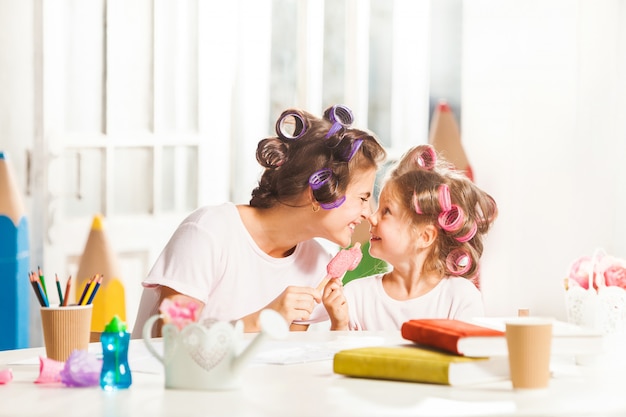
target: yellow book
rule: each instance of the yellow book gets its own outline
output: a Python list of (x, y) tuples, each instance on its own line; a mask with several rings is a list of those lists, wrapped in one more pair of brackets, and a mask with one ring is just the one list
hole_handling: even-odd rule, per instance
[(461, 356), (411, 345), (388, 347), (369, 347), (344, 350), (334, 354), (333, 367), (335, 373), (353, 377), (394, 380), (449, 385), (455, 386), (504, 380), (509, 377), (508, 357), (474, 358)]

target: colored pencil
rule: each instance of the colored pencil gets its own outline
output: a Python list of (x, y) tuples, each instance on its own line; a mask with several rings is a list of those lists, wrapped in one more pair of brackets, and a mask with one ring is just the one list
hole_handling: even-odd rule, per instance
[(67, 306), (69, 298), (71, 286), (71, 274), (68, 278), (66, 285), (65, 294), (62, 306)]
[(59, 299), (59, 306), (62, 306), (63, 304), (63, 295), (61, 287), (58, 276), (55, 272), (55, 279), (57, 291)]
[(103, 278), (101, 275), (100, 275), (97, 280), (86, 304), (91, 304), (102, 282)]
[(45, 303), (37, 285), (37, 282), (33, 279), (35, 275), (31, 272), (30, 274), (29, 272), (29, 280), (36, 296), (41, 306), (44, 307)]
[(95, 276), (91, 278), (90, 278), (86, 284), (85, 285), (82, 293), (77, 304), (81, 306), (87, 293), (95, 277)]
[(47, 298), (47, 290), (46, 288), (44, 276), (41, 268), (38, 265), (38, 271), (39, 279), (45, 295), (46, 295)]
[(41, 302), (42, 306), (47, 307), (49, 307), (49, 302), (47, 297), (41, 286), (40, 282), (37, 278), (37, 275), (34, 271), (32, 274), (33, 278), (32, 279), (36, 287), (36, 292), (39, 296), (41, 298)]

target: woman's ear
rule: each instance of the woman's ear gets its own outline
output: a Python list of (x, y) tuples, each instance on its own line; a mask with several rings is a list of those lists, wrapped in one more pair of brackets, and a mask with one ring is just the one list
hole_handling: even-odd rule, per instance
[(436, 240), (438, 236), (439, 230), (432, 224), (427, 224), (419, 227), (418, 236), (417, 242), (419, 248), (426, 248), (431, 246)]

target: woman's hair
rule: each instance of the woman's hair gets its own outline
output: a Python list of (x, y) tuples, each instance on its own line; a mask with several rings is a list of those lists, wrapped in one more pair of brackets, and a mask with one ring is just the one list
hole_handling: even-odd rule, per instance
[(399, 202), (414, 225), (433, 224), (438, 228), (438, 236), (425, 262), (424, 270), (437, 272), (441, 275), (453, 275), (474, 278), (478, 271), (478, 262), (483, 252), (483, 235), (487, 233), (497, 215), (497, 205), (493, 198), (478, 187), (460, 171), (455, 170), (451, 164), (438, 156), (433, 147), (429, 145), (420, 145), (407, 152), (389, 175), (385, 185), (394, 200)]
[(276, 125), (277, 136), (261, 140), (257, 145), (256, 160), (265, 168), (260, 178), (258, 185), (252, 192), (250, 205), (259, 208), (270, 208), (277, 204), (296, 205), (299, 198), (304, 191), (311, 188), (315, 198), (323, 209), (331, 209), (342, 204), (345, 198), (345, 191), (354, 174), (369, 168), (376, 168), (386, 157), (386, 152), (372, 133), (349, 127), (352, 121), (352, 114), (346, 106), (332, 106), (325, 110), (324, 118), (318, 118), (305, 111), (297, 109), (286, 109), (278, 119)]

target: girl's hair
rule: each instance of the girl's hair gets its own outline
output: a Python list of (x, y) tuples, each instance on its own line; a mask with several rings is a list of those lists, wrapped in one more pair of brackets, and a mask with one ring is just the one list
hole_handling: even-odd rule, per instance
[(487, 233), (497, 215), (498, 209), (495, 200), (449, 163), (440, 157), (431, 145), (420, 145), (407, 152), (389, 175), (385, 186), (394, 200), (399, 202), (414, 225), (433, 224), (438, 228), (438, 237), (425, 262), (424, 270), (437, 272), (441, 275), (453, 275), (474, 278), (478, 272), (478, 262), (483, 252), (483, 235)]
[[(299, 109), (286, 109), (277, 120), (276, 129), (277, 136), (264, 139), (257, 144), (256, 160), (265, 168), (256, 187), (252, 192), (250, 206), (269, 209), (278, 203), (295, 206), (303, 191), (311, 188), (315, 198), (325, 210), (340, 206), (345, 198), (345, 191), (354, 174), (364, 169), (375, 168), (386, 158), (386, 152), (372, 133), (348, 127), (352, 121), (352, 113), (344, 106), (335, 106), (327, 108), (323, 118), (318, 118), (307, 112)], [(349, 120), (339, 119), (344, 111)]]

